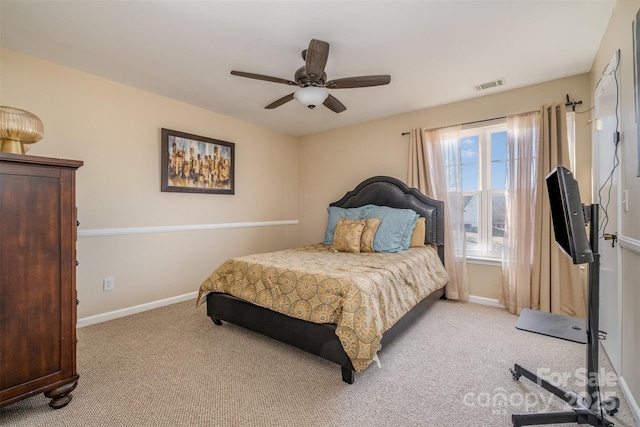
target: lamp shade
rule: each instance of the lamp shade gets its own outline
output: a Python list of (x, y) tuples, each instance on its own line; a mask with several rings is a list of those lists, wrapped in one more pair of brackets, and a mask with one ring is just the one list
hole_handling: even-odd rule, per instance
[(29, 112), (20, 109), (4, 106), (0, 106), (0, 131), (1, 151), (20, 154), (24, 154), (28, 149), (28, 145), (25, 150), (24, 144), (30, 144), (40, 141), (44, 135), (43, 124), (41, 120), (35, 115)]
[(297, 90), (294, 94), (295, 99), (305, 106), (311, 109), (315, 108), (318, 105), (322, 104), (328, 96), (328, 91), (322, 87), (308, 86)]

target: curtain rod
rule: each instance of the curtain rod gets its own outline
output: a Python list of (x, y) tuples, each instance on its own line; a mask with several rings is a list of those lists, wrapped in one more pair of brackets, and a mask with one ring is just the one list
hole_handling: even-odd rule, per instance
[[(507, 118), (507, 116), (502, 116), (480, 120), (463, 123), (455, 125), (446, 126), (444, 127), (458, 126), (462, 126), (479, 123)], [(582, 104), (582, 101), (574, 101), (576, 100), (569, 101), (569, 96), (567, 93), (567, 101), (566, 106), (573, 106), (573, 111), (575, 111), (575, 105)], [(405, 136), (410, 134), (410, 132), (404, 132), (400, 135)], [(549, 105), (548, 109), (552, 107)], [(436, 129), (443, 127), (433, 128)], [(533, 110), (528, 113), (535, 111)], [(524, 114), (523, 112), (519, 114)]]
[[(502, 117), (497, 117), (480, 120), (463, 123), (455, 125), (450, 125), (453, 126), (462, 126), (479, 123), (496, 120), (502, 119), (506, 119), (507, 116), (500, 116)], [(402, 136), (408, 135), (411, 133), (409, 132), (404, 132), (403, 131)], [(451, 126), (446, 126), (449, 127)]]

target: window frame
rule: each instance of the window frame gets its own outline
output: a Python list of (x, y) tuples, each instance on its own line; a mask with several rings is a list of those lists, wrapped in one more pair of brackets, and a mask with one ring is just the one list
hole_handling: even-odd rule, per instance
[(460, 130), (460, 139), (478, 135), (478, 190), (462, 191), (462, 197), (473, 196), (477, 197), (478, 231), (478, 250), (470, 249), (469, 243), (465, 238), (467, 258), (482, 259), (493, 261), (500, 260), (502, 256), (502, 250), (493, 252), (492, 227), (493, 195), (500, 195), (506, 198), (506, 189), (491, 189), (492, 180), (491, 137), (493, 133), (507, 132), (506, 119), (502, 119), (488, 124), (470, 126)]

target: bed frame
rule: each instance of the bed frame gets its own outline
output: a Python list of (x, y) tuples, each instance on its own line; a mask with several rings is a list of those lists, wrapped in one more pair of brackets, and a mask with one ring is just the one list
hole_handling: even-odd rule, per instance
[[(247, 328), (341, 365), (343, 381), (353, 385), (355, 377), (355, 371), (335, 332), (336, 325), (330, 324), (318, 324), (298, 319), (255, 305), (237, 297), (220, 293), (208, 293), (207, 298), (207, 314), (216, 325), (221, 325), (223, 320)], [(344, 208), (360, 207), (369, 204), (399, 208), (410, 208), (426, 218), (426, 232), (425, 243), (436, 245), (440, 259), (444, 262), (444, 203), (427, 197), (414, 188), (410, 188), (399, 179), (383, 176), (376, 176), (363, 181), (354, 190), (347, 192), (343, 198), (329, 205)], [(380, 341), (383, 348), (418, 318), (429, 306), (439, 299), (444, 298), (444, 288), (433, 292), (416, 305), (385, 333)]]

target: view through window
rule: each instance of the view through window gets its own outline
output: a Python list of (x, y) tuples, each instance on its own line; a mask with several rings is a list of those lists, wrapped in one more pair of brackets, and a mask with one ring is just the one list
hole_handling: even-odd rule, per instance
[(463, 217), (466, 232), (467, 254), (473, 257), (500, 258), (502, 250), (505, 220), (505, 185), (507, 162), (507, 141), (506, 124), (503, 123), (463, 130), (460, 136), (460, 167), (462, 179), (462, 190), (464, 202), (464, 213)]

